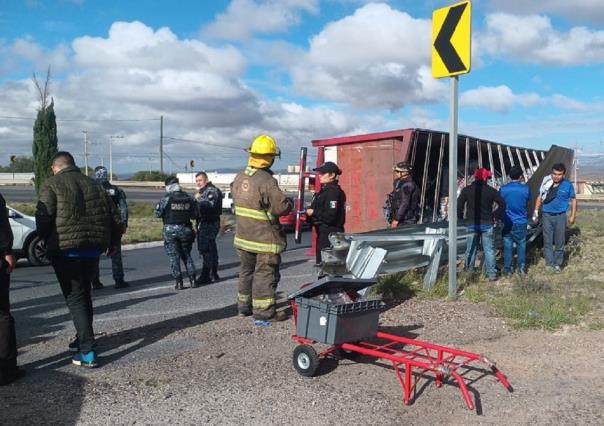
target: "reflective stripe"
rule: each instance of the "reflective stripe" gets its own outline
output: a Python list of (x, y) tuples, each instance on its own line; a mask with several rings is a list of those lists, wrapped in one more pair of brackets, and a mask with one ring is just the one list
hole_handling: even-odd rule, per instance
[(273, 298), (263, 298), (261, 299), (253, 299), (252, 301), (252, 305), (254, 309), (262, 310), (266, 310), (268, 309), (275, 304), (275, 299)]
[(242, 249), (254, 252), (265, 253), (271, 253), (278, 254), (282, 252), (285, 247), (281, 245), (273, 243), (264, 243), (251, 241), (243, 239), (239, 237), (235, 236), (234, 241), (234, 246)]
[(238, 301), (245, 304), (249, 304), (251, 300), (251, 295), (247, 295), (239, 293), (238, 294)]
[(252, 209), (239, 206), (235, 206), (235, 215), (252, 219), (266, 221), (271, 221), (271, 215), (267, 212), (263, 210)]
[(253, 168), (254, 167), (247, 166), (244, 172), (247, 176), (252, 176), (256, 173), (257, 169)]

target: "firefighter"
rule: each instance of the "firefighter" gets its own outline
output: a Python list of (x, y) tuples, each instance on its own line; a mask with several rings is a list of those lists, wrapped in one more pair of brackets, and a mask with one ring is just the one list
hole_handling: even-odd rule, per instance
[[(112, 272), (115, 284), (114, 286), (117, 290), (129, 286), (128, 282), (124, 280), (124, 273), (121, 246), (121, 235), (126, 233), (128, 226), (128, 206), (125, 192), (120, 188), (110, 183), (107, 169), (103, 166), (99, 166), (95, 168), (95, 179), (105, 190), (115, 205), (120, 217), (120, 228), (121, 233), (119, 241), (113, 254), (111, 254)], [(99, 269), (97, 264), (95, 275), (92, 285), (92, 289), (101, 289), (105, 286), (100, 282)]]
[(178, 178), (171, 176), (166, 179), (165, 184), (167, 195), (156, 205), (155, 215), (162, 218), (164, 225), (163, 230), (164, 246), (170, 262), (171, 272), (176, 282), (175, 289), (180, 290), (184, 289), (180, 261), (184, 262), (186, 271), (192, 288), (195, 287), (195, 266), (191, 254), (192, 245), (194, 240), (194, 234), (191, 221), (197, 218), (195, 200), (189, 195), (181, 190)]
[(321, 250), (330, 246), (328, 237), (331, 232), (344, 232), (345, 216), (345, 208), (346, 196), (344, 192), (340, 187), (338, 183), (338, 177), (342, 172), (334, 162), (326, 162), (313, 170), (318, 172), (321, 185), (320, 191), (314, 195), (310, 208), (306, 209), (306, 214), (310, 219), (317, 233), (316, 254), (316, 265), (322, 264)]
[(417, 223), (417, 217), (419, 202), (419, 190), (411, 175), (412, 171), (412, 166), (406, 162), (399, 162), (393, 169), (398, 176), (393, 184), (394, 188), (389, 195), (386, 203), (387, 215), (387, 219), (393, 229), (401, 225), (412, 224)]
[(238, 173), (231, 186), (236, 219), (236, 233), (234, 239), (234, 245), (240, 258), (240, 267), (238, 297), (238, 309), (240, 317), (253, 314), (255, 320), (283, 320), (287, 317), (283, 311), (276, 312), (275, 295), (280, 276), (279, 271), (281, 260), (280, 253), (286, 249), (286, 238), (278, 217), (289, 213), (293, 207), (293, 202), (281, 191), (270, 169), (276, 156), (281, 156), (275, 141), (269, 136), (260, 134), (246, 151), (249, 153), (248, 164), (244, 171)]
[(198, 206), (199, 216), (197, 222), (197, 236), (198, 250), (203, 260), (203, 264), (201, 274), (196, 283), (197, 285), (206, 284), (219, 280), (218, 269), (218, 253), (216, 243), (216, 239), (220, 229), (220, 217), (222, 213), (222, 194), (220, 190), (210, 182), (205, 172), (200, 172), (196, 174), (195, 179), (198, 190), (195, 195)]

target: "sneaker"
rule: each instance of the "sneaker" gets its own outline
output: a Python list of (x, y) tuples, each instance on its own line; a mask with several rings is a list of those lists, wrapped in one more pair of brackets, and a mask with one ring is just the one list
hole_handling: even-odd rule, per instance
[(124, 288), (129, 286), (129, 284), (127, 281), (123, 280), (117, 280), (119, 281), (115, 281), (115, 285), (114, 287), (115, 289), (119, 289)]
[(76, 353), (80, 351), (80, 347), (79, 340), (77, 337), (69, 343), (68, 348), (69, 352)]
[(104, 285), (99, 281), (97, 282), (93, 282), (92, 285), (92, 289), (97, 290), (103, 289), (104, 287)]
[(89, 368), (94, 368), (98, 366), (96, 355), (94, 351), (89, 352), (85, 353), (80, 352), (72, 357), (72, 364)]
[(555, 274), (561, 273), (561, 269), (560, 266), (556, 265), (553, 269)]

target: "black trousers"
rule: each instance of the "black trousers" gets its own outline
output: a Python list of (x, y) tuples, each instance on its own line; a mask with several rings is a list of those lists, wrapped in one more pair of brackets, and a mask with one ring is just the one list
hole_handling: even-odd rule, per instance
[(316, 258), (316, 264), (320, 264), (322, 262), (321, 251), (322, 249), (330, 247), (331, 245), (328, 238), (329, 234), (336, 232), (344, 232), (344, 228), (340, 227), (315, 226), (317, 233)]
[(10, 313), (10, 302), (9, 297), (10, 277), (0, 265), (0, 376), (11, 373), (16, 369), (17, 361), (17, 352), (15, 328), (14, 320)]
[(96, 265), (98, 265), (98, 258), (74, 258), (54, 257), (51, 261), (53, 267), (75, 327), (80, 346), (80, 351), (85, 353), (94, 350), (94, 334), (92, 325), (93, 321), (93, 309), (91, 295), (91, 283), (95, 277)]

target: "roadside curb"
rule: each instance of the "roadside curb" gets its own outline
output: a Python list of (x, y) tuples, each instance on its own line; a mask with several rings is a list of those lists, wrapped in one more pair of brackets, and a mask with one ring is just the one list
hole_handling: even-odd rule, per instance
[(163, 241), (150, 241), (152, 242), (147, 242), (128, 244), (122, 246), (122, 251), (125, 251), (138, 249), (151, 248), (158, 247), (163, 245)]

